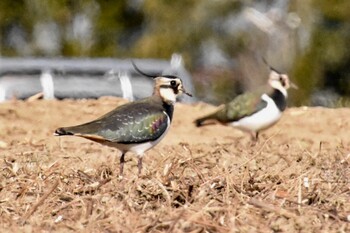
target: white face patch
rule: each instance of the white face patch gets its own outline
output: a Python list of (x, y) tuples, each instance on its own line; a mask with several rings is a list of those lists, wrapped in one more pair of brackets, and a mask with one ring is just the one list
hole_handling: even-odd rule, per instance
[(176, 102), (176, 97), (180, 94), (182, 93), (182, 85), (181, 80), (176, 78), (158, 77), (156, 80), (156, 87), (160, 89), (158, 89), (160, 97), (162, 98), (164, 102), (171, 103), (173, 103), (172, 104)]
[(171, 88), (165, 88), (161, 87), (159, 91), (160, 91), (160, 95), (165, 102), (169, 102), (174, 103), (176, 102), (176, 94), (175, 94), (173, 89)]
[(282, 86), (281, 82), (278, 80), (270, 80), (270, 82), (269, 82), (271, 86), (272, 87), (278, 90), (286, 97), (287, 97), (288, 93), (287, 95), (287, 91), (286, 88)]
[[(278, 90), (286, 97), (287, 97), (287, 90), (289, 87), (289, 80), (288, 76), (284, 74), (280, 74), (273, 70), (271, 70), (269, 78), (269, 82), (270, 86)], [(282, 85), (282, 81), (285, 82), (286, 87)]]

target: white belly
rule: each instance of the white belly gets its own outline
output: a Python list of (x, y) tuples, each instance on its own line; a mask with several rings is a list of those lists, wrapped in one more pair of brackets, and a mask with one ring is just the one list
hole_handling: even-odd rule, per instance
[(264, 94), (261, 98), (267, 102), (267, 106), (263, 109), (256, 113), (250, 116), (241, 119), (230, 124), (232, 125), (232, 126), (240, 129), (246, 131), (252, 131), (256, 132), (267, 128), (271, 126), (277, 122), (280, 118), (282, 114), (282, 113), (278, 108), (275, 103), (268, 95)]

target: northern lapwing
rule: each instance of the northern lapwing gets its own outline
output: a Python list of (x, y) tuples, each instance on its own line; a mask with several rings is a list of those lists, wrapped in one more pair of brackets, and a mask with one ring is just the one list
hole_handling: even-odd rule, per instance
[(176, 76), (171, 75), (149, 74), (142, 71), (132, 62), (136, 71), (145, 76), (153, 78), (155, 82), (154, 90), (152, 96), (120, 106), (97, 119), (87, 123), (75, 126), (58, 128), (55, 132), (55, 136), (71, 135), (81, 137), (112, 147), (119, 149), (122, 153), (120, 159), (120, 174), (122, 177), (125, 160), (125, 153), (132, 152), (138, 156), (138, 174), (141, 175), (142, 165), (142, 160), (145, 152), (159, 143), (169, 130), (173, 116), (174, 106), (177, 96), (183, 94), (192, 95), (185, 91), (181, 79)]
[(248, 92), (240, 95), (227, 104), (221, 106), (213, 113), (195, 120), (195, 124), (199, 127), (211, 121), (216, 121), (226, 125), (230, 125), (243, 131), (249, 132), (251, 135), (253, 140), (257, 141), (259, 134), (259, 132), (270, 127), (279, 121), (287, 105), (287, 91), (290, 87), (297, 88), (297, 86), (291, 82), (286, 74), (283, 74), (270, 67), (270, 72), (267, 87), (263, 87), (254, 92)]

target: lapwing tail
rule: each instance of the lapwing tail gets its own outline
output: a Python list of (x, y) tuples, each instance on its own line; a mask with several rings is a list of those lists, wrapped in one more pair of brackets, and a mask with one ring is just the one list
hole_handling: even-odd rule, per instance
[(212, 114), (196, 119), (195, 122), (194, 122), (197, 127), (199, 127), (203, 126), (206, 121), (208, 120), (215, 119), (215, 114)]
[(63, 128), (59, 128), (55, 130), (54, 135), (57, 136), (72, 135), (74, 135), (74, 133), (69, 131), (67, 128), (61, 127)]

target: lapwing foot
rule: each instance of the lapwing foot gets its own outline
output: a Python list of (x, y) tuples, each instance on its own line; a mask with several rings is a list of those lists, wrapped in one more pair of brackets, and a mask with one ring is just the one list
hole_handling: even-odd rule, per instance
[(255, 147), (257, 144), (257, 142), (255, 141), (251, 141), (250, 143), (250, 147)]

